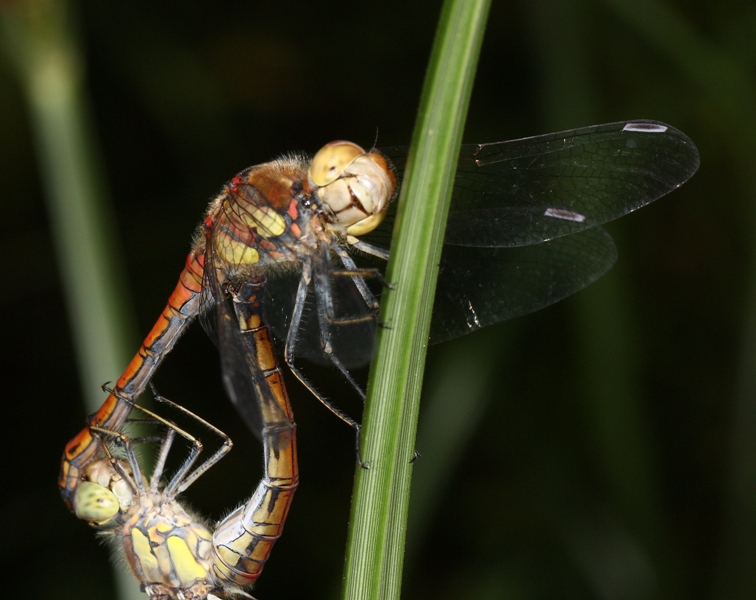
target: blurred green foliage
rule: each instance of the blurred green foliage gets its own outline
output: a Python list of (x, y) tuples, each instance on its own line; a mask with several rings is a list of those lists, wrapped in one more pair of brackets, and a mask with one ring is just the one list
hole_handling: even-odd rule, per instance
[[(470, 403), (471, 417), (462, 435), (452, 435), (440, 424), (420, 432), (415, 514), (404, 591), (411, 598), (723, 598), (753, 598), (756, 591), (756, 291), (754, 284), (755, 105), (756, 4), (731, 0), (718, 3), (536, 0), (493, 3), (464, 141), (494, 141), (627, 118), (653, 118), (673, 124), (694, 139), (701, 153), (701, 171), (679, 191), (610, 226), (621, 253), (616, 269), (592, 287), (555, 307), (430, 350), (425, 408), (437, 424), (439, 402)], [(389, 145), (408, 143), (440, 2), (380, 2), (79, 2), (73, 7), (100, 165), (113, 201), (119, 279), (137, 310), (135, 340), (147, 333), (170, 293), (208, 199), (238, 170), (290, 150), (313, 151), (334, 138)], [(35, 598), (113, 597), (108, 554), (87, 526), (68, 514), (55, 489), (60, 452), (85, 419), (81, 388), (42, 183), (49, 174), (37, 158), (30, 115), (12, 59), (0, 61), (0, 201), (2, 205), (2, 382), (5, 399), (3, 579), (7, 595)], [(285, 531), (254, 593), (259, 599), (334, 598), (340, 586), (353, 468), (352, 433), (289, 381), (300, 434), (302, 482)], [(211, 420), (235, 440), (234, 452), (190, 490), (187, 501), (214, 520), (248, 495), (259, 475), (261, 452), (223, 397), (216, 351), (197, 326), (179, 344), (155, 379), (161, 392)], [(479, 368), (479, 386), (443, 399), (458, 356)], [(317, 385), (352, 413), (360, 412), (346, 385), (326, 371)], [(437, 429), (455, 444), (433, 453)]]

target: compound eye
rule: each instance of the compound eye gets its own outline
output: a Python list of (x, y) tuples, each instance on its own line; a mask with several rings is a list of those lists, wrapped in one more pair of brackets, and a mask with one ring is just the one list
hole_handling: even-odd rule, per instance
[(358, 237), (374, 230), (383, 220), (386, 214), (385, 212), (381, 212), (372, 215), (348, 227), (347, 231), (350, 236)]
[(92, 524), (101, 525), (107, 522), (119, 512), (120, 506), (117, 497), (111, 490), (96, 483), (84, 481), (80, 484), (76, 490), (74, 498), (74, 512), (77, 517)]
[(325, 186), (338, 179), (349, 165), (359, 156), (366, 153), (358, 144), (347, 141), (335, 141), (327, 144), (315, 154), (309, 168), (309, 179), (313, 188)]

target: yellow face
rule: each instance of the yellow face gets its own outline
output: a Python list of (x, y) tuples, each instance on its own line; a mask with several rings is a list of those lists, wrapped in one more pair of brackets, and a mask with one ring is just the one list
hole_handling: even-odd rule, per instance
[(359, 146), (351, 142), (343, 141), (335, 141), (324, 146), (314, 157), (308, 171), (308, 184), (324, 205), (331, 210), (335, 218), (335, 223), (345, 229), (347, 234), (354, 236), (364, 235), (377, 227), (383, 219), (387, 208), (396, 191), (396, 179), (385, 158), (377, 152), (366, 152)]

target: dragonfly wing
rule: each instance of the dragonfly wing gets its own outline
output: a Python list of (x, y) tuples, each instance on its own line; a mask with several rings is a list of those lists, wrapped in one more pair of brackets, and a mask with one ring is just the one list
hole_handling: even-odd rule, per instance
[[(625, 215), (676, 189), (694, 174), (699, 164), (699, 154), (693, 142), (679, 130), (657, 121), (625, 121), (503, 142), (463, 146), (460, 154), (444, 244), (485, 247), (513, 247), (534, 244), (594, 227)], [(396, 162), (399, 176), (403, 174), (406, 151), (394, 147), (385, 153)]]
[(600, 225), (597, 220), (571, 209), (545, 205), (530, 207), (483, 208), (478, 210), (460, 211), (450, 211), (444, 241), (445, 245), (494, 248), (523, 246), (542, 242), (582, 231)]
[(559, 301), (582, 289), (602, 276), (616, 261), (616, 248), (611, 237), (603, 228), (597, 227), (571, 236), (561, 237), (541, 244), (511, 248), (486, 249), (446, 246), (442, 255), (431, 330), (430, 343), (446, 341), (488, 325), (533, 312)]

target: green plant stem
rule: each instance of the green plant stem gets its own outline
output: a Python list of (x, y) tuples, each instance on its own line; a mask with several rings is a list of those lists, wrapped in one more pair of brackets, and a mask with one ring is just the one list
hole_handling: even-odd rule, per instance
[(445, 224), (462, 133), (490, 2), (486, 0), (447, 0), (443, 7), (426, 77), (398, 212), (387, 276), (392, 285), (382, 296), (381, 321), (388, 326), (379, 332), (377, 354), (371, 370), (362, 439), (362, 456), (371, 468), (357, 470), (352, 508), (343, 593), (344, 600), (394, 599), (400, 596), (402, 568), (413, 457), (423, 370), (428, 340), (433, 299)]
[(18, 14), (4, 14), (2, 21), (8, 55), (13, 57), (26, 92), (48, 207), (65, 296), (70, 316), (87, 410), (97, 410), (105, 398), (99, 386), (119, 373), (128, 361), (127, 323), (131, 321), (125, 302), (120, 266), (114, 246), (115, 228), (100, 169), (82, 77), (84, 68), (63, 2), (29, 2), (29, 11), (18, 9)]
[[(36, 0), (17, 4), (2, 10), (0, 22), (6, 54), (16, 67), (26, 95), (43, 180), (64, 293), (70, 319), (86, 410), (93, 413), (105, 398), (99, 386), (121, 372), (128, 360), (127, 342), (131, 312), (126, 308), (120, 267), (114, 247), (115, 229), (102, 183), (83, 81), (84, 67), (66, 2), (51, 0)], [(124, 569), (117, 566), (114, 570), (121, 600), (144, 598), (134, 578)]]

